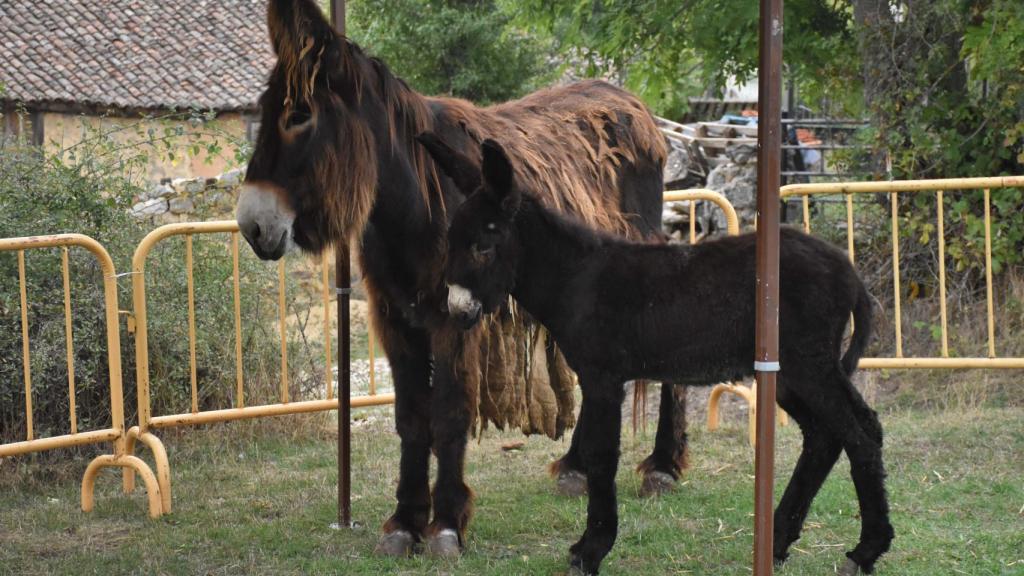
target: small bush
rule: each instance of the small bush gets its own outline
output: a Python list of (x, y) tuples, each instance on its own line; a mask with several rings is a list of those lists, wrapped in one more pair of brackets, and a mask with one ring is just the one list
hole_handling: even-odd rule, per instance
[[(74, 164), (33, 147), (0, 146), (0, 238), (73, 232), (92, 236), (108, 250), (119, 273), (129, 272), (133, 251), (151, 226), (140, 224), (127, 214), (131, 201), (140, 191), (140, 184), (130, 179), (124, 162), (101, 152), (79, 154)], [(36, 438), (70, 433), (63, 286), (60, 249), (25, 251), (28, 332), (31, 355), (32, 408)], [(148, 257), (146, 272), (152, 414), (190, 412), (190, 378), (184, 240), (176, 238), (163, 241)], [(194, 238), (194, 283), (196, 314), (197, 383), (200, 409), (231, 407), (234, 399), (235, 353), (232, 264), (228, 234)], [(70, 248), (69, 263), (78, 429), (82, 431), (110, 426), (109, 380), (101, 271), (94, 257), (84, 249)], [(276, 400), (280, 381), (279, 336), (277, 329), (276, 266), (258, 261), (242, 241), (240, 249), (241, 306), (246, 398), (247, 405)], [(0, 444), (24, 440), (26, 429), (18, 265), (16, 252), (0, 252)], [(289, 338), (289, 368), (292, 400), (303, 398), (312, 387), (322, 388), (321, 350)], [(135, 423), (136, 381), (134, 339), (127, 329), (126, 314), (119, 314), (126, 423)], [(119, 310), (131, 310), (131, 274), (118, 277)], [(303, 308), (303, 292), (294, 278), (288, 284), (288, 309), (291, 314)]]

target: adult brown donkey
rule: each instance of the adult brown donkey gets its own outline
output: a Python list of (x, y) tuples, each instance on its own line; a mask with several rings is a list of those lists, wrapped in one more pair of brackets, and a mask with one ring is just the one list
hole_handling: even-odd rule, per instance
[[(313, 0), (270, 0), (268, 14), (269, 34), (278, 59), (261, 99), (261, 126), (236, 213), (241, 231), (260, 259), (279, 259), (294, 246), (313, 254), (340, 240), (356, 241), (375, 328), (392, 368), (396, 394), (395, 416), (402, 447), (396, 511), (384, 524), (378, 552), (405, 556), (424, 538), (429, 552), (445, 555), (460, 553), (472, 507), (472, 493), (463, 480), (466, 439), (499, 351), (500, 334), (524, 323), (508, 321), (507, 309), (481, 328), (465, 332), (449, 317), (443, 273), (449, 215), (465, 198), (413, 138), (428, 129), (478, 162), (483, 139), (499, 139), (522, 168), (516, 177), (547, 194), (541, 201), (597, 227), (635, 237), (659, 234), (665, 145), (647, 109), (632, 96), (604, 82), (587, 82), (538, 92), (519, 100), (483, 109), (458, 99), (425, 97), (410, 89), (379, 60), (364, 55), (359, 47), (333, 30)], [(665, 386), (655, 451), (640, 467), (650, 477), (677, 478), (684, 448), (672, 434), (671, 386)], [(582, 479), (577, 437), (556, 470)], [(434, 493), (429, 488), (428, 465), (432, 449), (438, 462)], [(522, 371), (504, 373), (522, 379)]]

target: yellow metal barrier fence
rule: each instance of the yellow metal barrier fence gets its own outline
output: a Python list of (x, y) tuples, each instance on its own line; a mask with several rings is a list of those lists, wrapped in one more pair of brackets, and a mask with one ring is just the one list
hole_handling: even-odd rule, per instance
[[(894, 333), (895, 355), (891, 357), (867, 357), (860, 360), (859, 367), (867, 369), (1024, 369), (1024, 358), (998, 356), (996, 351), (991, 242), (992, 243), (990, 190), (1002, 188), (1024, 188), (1024, 177), (1006, 177), (843, 183), (803, 184), (785, 186), (781, 190), (781, 198), (800, 197), (802, 201), (803, 228), (810, 234), (810, 197), (817, 195), (841, 195), (845, 197), (847, 249), (851, 261), (855, 262), (855, 236), (853, 196), (859, 194), (889, 194), (894, 298)], [(949, 351), (948, 321), (946, 297), (945, 234), (944, 191), (984, 190), (985, 267), (987, 324), (987, 357), (951, 357)], [(938, 357), (905, 357), (903, 351), (901, 307), (898, 194), (934, 193), (936, 204), (936, 233), (939, 265), (940, 347)], [(713, 430), (718, 427), (720, 398), (726, 392), (740, 397), (750, 403), (750, 439), (754, 442), (753, 423), (756, 417), (755, 390), (739, 384), (721, 384), (714, 387), (708, 404), (708, 429)], [(695, 240), (693, 203), (691, 205), (691, 241)], [(666, 201), (677, 199), (670, 194), (666, 193)], [(732, 227), (730, 222), (729, 234), (738, 233)], [(780, 421), (785, 422), (785, 415), (780, 411)]]
[[(211, 222), (169, 224), (155, 229), (142, 240), (133, 255), (132, 264), (133, 305), (136, 329), (136, 374), (138, 385), (138, 425), (128, 430), (126, 451), (131, 454), (139, 441), (152, 450), (156, 464), (163, 511), (171, 511), (171, 493), (169, 463), (163, 444), (150, 430), (281, 415), (337, 410), (340, 404), (334, 393), (331, 358), (330, 315), (326, 313), (330, 306), (330, 294), (328, 276), (329, 262), (325, 253), (321, 263), (322, 298), (325, 312), (324, 331), (326, 398), (317, 400), (292, 401), (289, 395), (288, 373), (286, 292), (284, 259), (278, 262), (278, 297), (281, 350), (281, 375), (279, 402), (272, 404), (246, 406), (244, 386), (239, 267), (239, 231), (236, 221), (215, 221)], [(145, 268), (147, 256), (157, 243), (172, 236), (185, 236), (185, 263), (188, 291), (188, 317), (190, 362), (191, 412), (155, 416), (151, 414), (148, 333), (146, 303)], [(198, 406), (196, 356), (195, 305), (192, 269), (192, 241), (193, 235), (230, 234), (234, 315), (235, 362), (235, 407), (225, 409), (201, 411)], [(351, 406), (358, 407), (391, 404), (394, 400), (394, 394), (377, 394), (375, 383), (371, 381), (369, 394), (351, 398)], [(124, 477), (125, 491), (134, 487), (134, 476), (128, 470)], [(370, 351), (374, 347), (370, 338)]]
[[(146, 485), (150, 516), (156, 518), (164, 512), (159, 484), (148, 464), (127, 452), (124, 416), (116, 276), (114, 264), (106, 250), (95, 239), (79, 234), (60, 234), (45, 236), (0, 239), (0, 251), (17, 251), (26, 421), (26, 440), (0, 445), (0, 457), (5, 457), (66, 447), (109, 442), (113, 443), (113, 454), (99, 455), (91, 461), (83, 475), (81, 502), (82, 509), (87, 512), (93, 510), (95, 480), (99, 471), (106, 467), (119, 467), (141, 475)], [(33, 427), (30, 347), (28, 316), (28, 298), (25, 268), (25, 250), (61, 247), (61, 271), (63, 283), (66, 347), (68, 380), (70, 434), (36, 439)], [(102, 274), (109, 382), (111, 422), (109, 428), (82, 432), (78, 428), (77, 414), (68, 248), (77, 246), (86, 249), (96, 258)]]
[[(855, 261), (854, 238), (853, 195), (889, 193), (894, 299), (894, 332), (895, 356), (862, 358), (859, 364), (861, 368), (888, 369), (920, 369), (924, 368), (957, 369), (978, 368), (1001, 369), (1024, 369), (1024, 358), (999, 357), (996, 350), (992, 268), (990, 190), (1002, 188), (1024, 188), (1024, 176), (1004, 177), (814, 184), (801, 184), (785, 186), (781, 190), (781, 198), (798, 197), (802, 198), (804, 231), (810, 233), (810, 197), (817, 195), (845, 195), (847, 230), (847, 248), (851, 261)], [(944, 192), (953, 190), (984, 190), (985, 268), (987, 311), (987, 357), (950, 357), (948, 343), (948, 323), (946, 306), (945, 225), (943, 202)], [(904, 357), (903, 350), (901, 307), (898, 195), (934, 193), (936, 202), (936, 236), (939, 266), (940, 344), (939, 355), (931, 357)]]

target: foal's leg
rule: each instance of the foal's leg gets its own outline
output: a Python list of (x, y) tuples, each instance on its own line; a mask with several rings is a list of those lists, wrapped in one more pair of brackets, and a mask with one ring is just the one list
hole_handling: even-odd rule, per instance
[(636, 468), (644, 477), (641, 489), (641, 496), (651, 496), (660, 494), (672, 490), (681, 473), (687, 466), (686, 404), (687, 386), (662, 382), (658, 425), (653, 452)]
[(783, 407), (800, 426), (803, 437), (803, 448), (787, 487), (774, 514), (774, 558), (776, 563), (783, 563), (788, 556), (788, 550), (791, 544), (799, 539), (802, 527), (814, 498), (835, 464), (842, 450), (842, 444), (831, 432), (812, 417), (802, 403), (797, 400), (783, 402)]
[(856, 489), (860, 508), (861, 524), (860, 540), (854, 550), (847, 553), (848, 561), (841, 572), (845, 575), (854, 575), (860, 570), (871, 573), (878, 558), (888, 550), (895, 533), (889, 521), (889, 508), (884, 484), (885, 472), (882, 459), (881, 426), (874, 412), (870, 410), (838, 364), (825, 382), (811, 394), (805, 394), (800, 397), (816, 417), (835, 437), (840, 439), (850, 461), (852, 478)]
[(467, 390), (464, 355), (479, 351), (480, 328), (465, 332), (453, 325), (446, 325), (433, 333), (431, 343), (434, 361), (433, 380), (433, 395), (431, 399), (431, 430), (434, 452), (437, 459), (437, 477), (433, 494), (434, 519), (426, 530), (427, 550), (430, 554), (445, 557), (459, 555), (465, 543), (465, 532), (472, 514), (472, 492), (464, 482), (464, 462), (468, 431), (471, 417), (470, 395)]
[[(889, 518), (889, 509), (884, 482), (886, 476), (882, 456), (882, 428), (876, 414), (865, 402), (846, 376), (841, 375), (853, 408), (853, 412), (867, 441), (850, 442), (845, 448), (851, 463), (851, 474), (857, 491), (862, 521), (860, 541), (854, 550), (847, 554), (848, 558), (858, 565), (866, 573), (871, 573), (878, 558), (888, 550), (894, 537), (894, 531)], [(847, 568), (848, 573), (854, 573)]]
[(584, 432), (580, 440), (580, 451), (587, 472), (588, 492), (587, 528), (580, 540), (570, 548), (570, 556), (573, 573), (597, 574), (601, 562), (613, 546), (617, 535), (617, 506), (615, 477), (618, 465), (621, 424), (621, 406), (624, 392), (622, 383), (605, 378), (584, 380), (581, 375), (581, 385), (583, 389), (583, 407), (582, 414)]
[(431, 505), (428, 480), (430, 445), (430, 353), (427, 335), (421, 331), (385, 319), (377, 322), (377, 333), (391, 366), (395, 390), (395, 423), (401, 442), (399, 481), (396, 493), (397, 503), (396, 510), (383, 526), (383, 533), (376, 547), (375, 553), (392, 556), (404, 556), (411, 553), (414, 542), (420, 540), (429, 519)]

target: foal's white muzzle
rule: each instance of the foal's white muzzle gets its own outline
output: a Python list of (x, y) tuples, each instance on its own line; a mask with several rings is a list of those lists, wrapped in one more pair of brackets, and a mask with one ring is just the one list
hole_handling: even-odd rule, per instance
[(482, 304), (472, 296), (471, 291), (457, 284), (448, 284), (448, 309), (451, 316), (468, 328), (474, 324), (480, 318), (482, 310)]
[(242, 188), (236, 211), (236, 218), (241, 232), (258, 257), (265, 260), (277, 260), (294, 248), (292, 227), (295, 219), (295, 214), (284, 199), (284, 191), (269, 184), (257, 183), (246, 183)]

